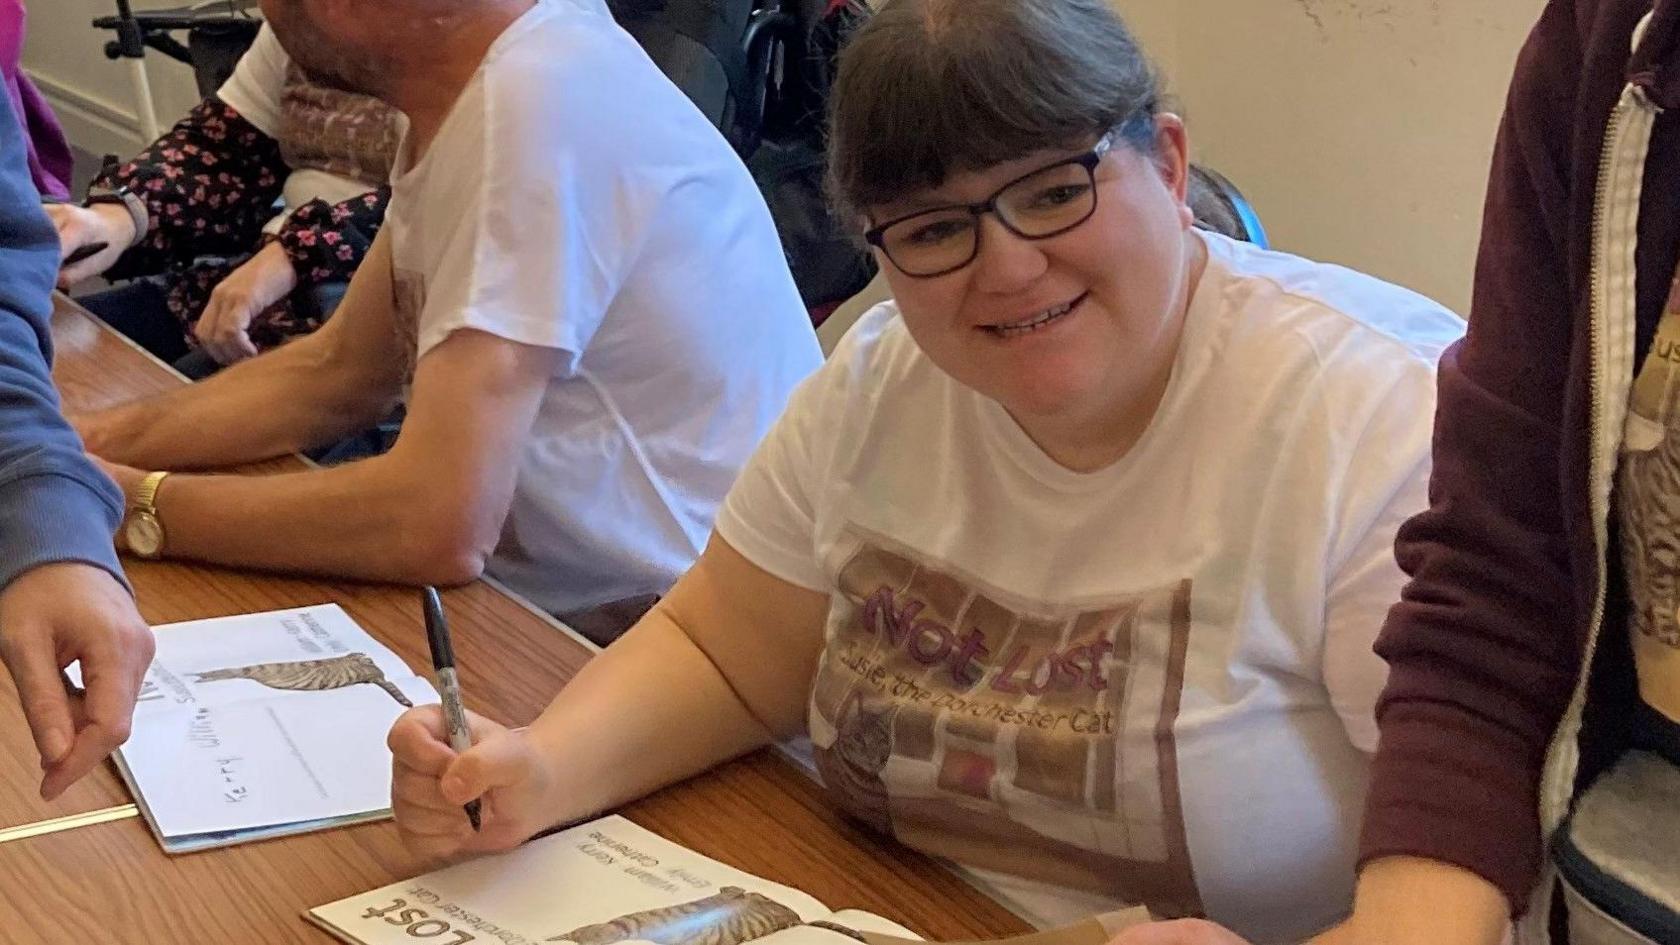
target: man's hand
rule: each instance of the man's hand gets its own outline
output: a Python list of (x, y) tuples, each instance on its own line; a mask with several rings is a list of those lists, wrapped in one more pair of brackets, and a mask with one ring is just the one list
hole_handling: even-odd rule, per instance
[[(90, 457), (103, 473), (115, 483), (123, 494), (125, 509), (133, 502), (135, 494), (145, 475), (145, 471), (103, 459), (90, 452)], [(119, 535), (121, 530), (119, 525)]]
[[(137, 612), (128, 591), (105, 570), (86, 564), (67, 562), (42, 565), (25, 572), (0, 591), (0, 655), (14, 678), (43, 766), (42, 796), (50, 801), (128, 739), (132, 713), (140, 684), (153, 656), (156, 638)], [(85, 693), (70, 695), (61, 674), (62, 668), (79, 659)]]
[(286, 296), (297, 285), (297, 276), (294, 268), (278, 241), (272, 241), (222, 280), (213, 290), (204, 310), (194, 328), (195, 335), (208, 354), (221, 365), (229, 365), (256, 355), (258, 351), (249, 338), (248, 329), (257, 315)]
[(134, 220), (123, 206), (101, 202), (88, 208), (69, 204), (46, 204), (45, 210), (56, 228), (61, 246), (61, 261), (79, 250), (97, 243), (106, 243), (104, 248), (88, 257), (61, 269), (57, 285), (63, 290), (82, 280), (103, 273), (133, 244), (135, 236)]

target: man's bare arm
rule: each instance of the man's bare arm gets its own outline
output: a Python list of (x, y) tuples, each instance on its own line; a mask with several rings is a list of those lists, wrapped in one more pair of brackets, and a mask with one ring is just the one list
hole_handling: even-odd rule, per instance
[[(554, 350), (523, 345), (473, 330), (460, 330), (431, 350), (418, 364), (404, 427), (390, 453), (332, 468), (266, 476), (173, 475), (162, 484), (155, 501), (166, 530), (166, 556), (236, 566), (408, 583), (455, 584), (476, 579), (496, 544), (511, 501), (521, 452), (559, 356)], [(125, 466), (110, 470), (131, 498), (142, 473)]]
[(204, 469), (238, 465), (328, 443), (372, 426), (386, 415), (400, 393), (408, 343), (396, 330), (388, 236), (379, 234), (333, 317), (316, 333), (228, 369), (203, 382), (104, 411), (72, 418), (92, 454), (116, 463), (148, 469)]

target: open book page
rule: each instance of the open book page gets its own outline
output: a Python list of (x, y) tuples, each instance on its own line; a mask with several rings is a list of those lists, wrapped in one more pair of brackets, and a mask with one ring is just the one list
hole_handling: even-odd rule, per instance
[[(411, 945), (417, 937), (447, 945), (475, 942), (527, 945), (550, 942), (603, 945), (619, 942), (652, 942), (661, 945), (740, 945), (805, 931), (817, 933), (803, 941), (817, 945), (842, 945), (855, 939), (808, 925), (815, 921), (836, 921), (833, 914), (809, 895), (726, 866), (662, 838), (618, 816), (609, 816), (532, 842), (508, 853), (467, 862), (311, 910), (310, 919), (353, 945)], [(873, 926), (907, 935), (909, 930), (872, 916)], [(783, 936), (779, 945), (799, 945)]]
[[(142, 684), (135, 718), (171, 707), (218, 705), (292, 691), (312, 691), (364, 682), (373, 685), (416, 675), (404, 662), (361, 629), (337, 604), (191, 621), (155, 627), (156, 653)], [(66, 671), (74, 684), (81, 685), (79, 664), (72, 664)]]
[(410, 706), (439, 700), (432, 686), (361, 629), (336, 604), (175, 624), (157, 628), (157, 654), (143, 682), (131, 738), (118, 755), (119, 765), (156, 832), (164, 839), (217, 834), (217, 843), (238, 841), (238, 831), (369, 815), (389, 808), (390, 756), (384, 740), (393, 721)]
[(844, 909), (833, 912), (828, 921), (860, 933), (870, 933), (886, 935), (906, 939), (919, 940), (920, 936), (903, 926), (875, 914), (855, 909)]
[[(121, 756), (159, 832), (166, 837), (251, 829), (277, 824), (352, 816), (390, 807), (391, 758), (384, 739), (403, 708), (390, 694), (372, 686), (357, 685), (326, 691), (284, 694), (228, 704), (173, 708), (154, 712), (138, 723)], [(407, 676), (390, 684), (413, 705), (438, 699), (426, 681)]]

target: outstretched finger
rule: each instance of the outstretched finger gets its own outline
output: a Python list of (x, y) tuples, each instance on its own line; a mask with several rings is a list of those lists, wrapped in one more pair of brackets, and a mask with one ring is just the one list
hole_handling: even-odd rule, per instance
[[(49, 646), (9, 646), (6, 658), (18, 690), (21, 703), (44, 768), (58, 764), (70, 753), (75, 737), (75, 725), (60, 669)], [(17, 628), (9, 628), (16, 637)]]
[(71, 748), (60, 760), (47, 766), (42, 786), (42, 796), (51, 799), (86, 774), (127, 741), (131, 730), (132, 711), (140, 679), (124, 664), (112, 666), (109, 657), (83, 659), (85, 695), (73, 704), (67, 699), (67, 707), (74, 719), (75, 733)]
[(149, 651), (146, 658), (130, 658), (126, 652), (108, 651), (80, 655), (85, 696), (82, 707), (85, 721), (77, 726), (79, 730), (96, 729), (113, 750), (126, 741), (130, 733), (133, 710), (145, 672), (149, 664)]

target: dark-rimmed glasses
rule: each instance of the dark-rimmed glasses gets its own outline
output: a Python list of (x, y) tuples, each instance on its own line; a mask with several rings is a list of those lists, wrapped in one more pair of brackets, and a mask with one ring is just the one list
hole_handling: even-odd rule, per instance
[(980, 217), (993, 212), (1003, 227), (1021, 239), (1038, 240), (1060, 235), (1082, 224), (1094, 214), (1097, 204), (1095, 170), (1104, 155), (1113, 147), (1118, 132), (1110, 132), (1087, 153), (1042, 167), (1010, 181), (981, 203), (949, 205), (920, 211), (884, 222), (864, 233), (866, 242), (881, 249), (891, 263), (905, 275), (918, 278), (932, 278), (962, 269), (977, 257), (980, 244)]

